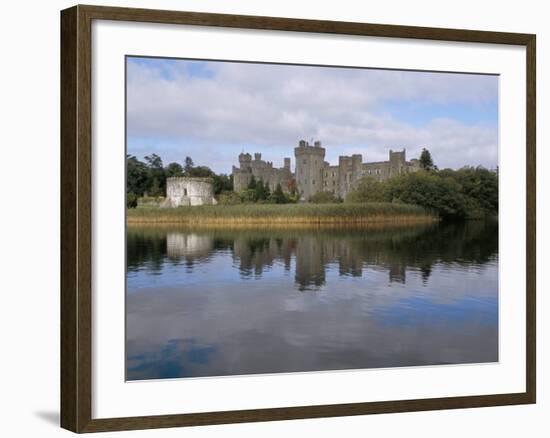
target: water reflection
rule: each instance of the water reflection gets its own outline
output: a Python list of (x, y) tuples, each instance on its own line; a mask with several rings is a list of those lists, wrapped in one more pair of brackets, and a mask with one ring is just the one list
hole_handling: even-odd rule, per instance
[(498, 357), (498, 224), (491, 222), (472, 222), (465, 224), (444, 224), (407, 228), (318, 228), (294, 230), (129, 228), (127, 238), (127, 378), (135, 379), (263, 373), (496, 361)]

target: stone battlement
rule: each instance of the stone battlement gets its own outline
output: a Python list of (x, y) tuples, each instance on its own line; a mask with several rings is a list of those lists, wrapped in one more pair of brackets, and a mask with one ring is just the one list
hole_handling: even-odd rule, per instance
[(175, 183), (178, 182), (194, 182), (213, 183), (214, 182), (212, 178), (208, 177), (169, 177), (168, 179), (167, 177), (167, 182), (170, 181)]
[(294, 149), (295, 153), (295, 156), (299, 156), (309, 154), (318, 155), (324, 157), (326, 151), (321, 145), (321, 141), (315, 141), (312, 146), (306, 140), (300, 140), (298, 146)]

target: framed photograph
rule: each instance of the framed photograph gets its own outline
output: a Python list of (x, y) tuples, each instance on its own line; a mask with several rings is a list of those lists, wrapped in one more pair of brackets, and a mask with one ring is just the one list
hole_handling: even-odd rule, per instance
[(76, 433), (535, 403), (535, 35), (467, 30), (88, 6), (76, 6), (61, 12), (61, 426)]

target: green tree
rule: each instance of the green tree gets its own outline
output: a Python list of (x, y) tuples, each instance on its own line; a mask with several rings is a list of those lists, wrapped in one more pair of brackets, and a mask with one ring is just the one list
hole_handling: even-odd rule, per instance
[(369, 176), (365, 176), (360, 181), (357, 187), (347, 195), (346, 202), (358, 203), (369, 202), (386, 202), (391, 201), (390, 195), (389, 195), (387, 183), (379, 181)]
[(271, 196), (271, 191), (269, 185), (267, 181), (265, 181), (264, 186), (264, 200), (268, 200)]
[(167, 177), (179, 177), (183, 176), (184, 173), (183, 168), (180, 164), (176, 162), (171, 162), (165, 169), (166, 178)]
[(221, 193), (220, 193), (218, 197), (218, 201), (220, 205), (233, 205), (240, 204), (243, 202), (241, 197), (239, 194), (232, 191), (225, 191)]
[(126, 204), (127, 208), (136, 208), (137, 206), (137, 201), (138, 197), (135, 193), (129, 192), (131, 193), (127, 193), (126, 198)]
[(160, 156), (154, 153), (153, 154), (146, 156), (145, 155), (145, 160), (149, 168), (156, 169), (162, 169), (163, 165), (162, 160)]
[(166, 184), (166, 176), (162, 161), (159, 155), (153, 153), (153, 154), (144, 157), (147, 165), (149, 176), (149, 186), (147, 191), (150, 196), (160, 196), (164, 195)]
[(318, 204), (331, 203), (336, 203), (341, 202), (341, 199), (336, 196), (335, 195), (335, 194), (331, 192), (327, 192), (323, 191), (324, 192), (319, 192), (310, 197), (309, 202), (312, 203)]
[(278, 183), (276, 187), (276, 188), (271, 196), (271, 201), (277, 204), (283, 204), (288, 202), (288, 200), (282, 189), (282, 187), (280, 183)]
[(498, 211), (498, 172), (479, 167), (465, 167), (458, 170), (448, 169), (439, 170), (435, 172), (422, 170), (418, 172), (403, 174), (382, 182), (375, 181), (369, 178), (363, 178), (356, 189), (348, 195), (345, 202), (400, 202), (418, 205), (436, 211), (442, 218), (455, 219), (481, 218), (495, 215)]
[(498, 211), (498, 175), (496, 171), (491, 171), (481, 166), (475, 167), (467, 166), (455, 171), (450, 171), (451, 175), (462, 187), (462, 192), (469, 198), (473, 205), (473, 208), (477, 208), (479, 212), (478, 216), (483, 214), (484, 211), (487, 214), (496, 214)]
[(186, 176), (193, 177), (199, 177), (204, 178), (209, 177), (214, 178), (215, 174), (209, 167), (205, 166), (196, 166), (191, 169), (188, 173), (186, 171)]
[(150, 182), (150, 175), (146, 164), (140, 161), (135, 156), (127, 154), (126, 159), (126, 189), (127, 193), (132, 193), (137, 196), (143, 196), (144, 192), (148, 189)]
[(421, 168), (427, 171), (436, 170), (436, 168), (433, 162), (433, 160), (430, 153), (428, 149), (424, 148), (423, 149), (419, 158), (420, 166)]
[(256, 190), (254, 189), (244, 189), (240, 194), (241, 200), (245, 203), (253, 203), (257, 201), (256, 194)]
[(256, 190), (256, 187), (257, 183), (255, 178), (253, 174), (248, 184), (247, 188), (251, 190)]
[(214, 193), (219, 194), (223, 192), (229, 192), (233, 190), (233, 179), (232, 175), (229, 176), (225, 174), (213, 174), (212, 177), (214, 181)]
[(468, 204), (467, 199), (462, 192), (462, 188), (458, 182), (452, 178), (448, 177), (441, 177), (434, 173), (421, 171), (408, 174), (404, 174), (388, 180), (388, 189), (390, 198), (395, 201), (418, 205), (438, 212), (441, 217), (446, 218), (463, 218), (467, 217), (468, 209)]
[(164, 191), (162, 188), (158, 179), (154, 178), (152, 181), (152, 183), (147, 192), (149, 196), (154, 197), (164, 196)]
[(256, 201), (263, 201), (267, 199), (266, 185), (264, 183), (261, 179), (256, 183), (255, 194)]
[(191, 157), (187, 156), (185, 159), (184, 167), (184, 171), (186, 176), (190, 176), (190, 172), (191, 172), (194, 166), (194, 163)]

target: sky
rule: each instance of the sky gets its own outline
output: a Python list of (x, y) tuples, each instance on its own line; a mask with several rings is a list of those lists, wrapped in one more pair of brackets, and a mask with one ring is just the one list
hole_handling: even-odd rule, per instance
[(495, 168), (498, 163), (498, 76), (488, 75), (352, 68), (128, 57), (127, 62), (127, 152), (140, 158), (153, 153), (159, 154), (165, 164), (175, 161), (183, 164), (186, 156), (190, 156), (196, 165), (208, 166), (218, 173), (231, 173), (232, 165), (238, 165), (238, 154), (242, 152), (259, 153), (276, 167), (283, 167), (283, 157), (290, 157), (294, 170), (294, 149), (300, 139), (320, 140), (326, 149), (326, 160), (335, 165), (340, 155), (362, 154), (364, 162), (387, 160), (389, 149), (407, 151), (407, 159), (418, 158), (423, 148), (428, 148), (438, 168), (458, 168), (467, 165)]

